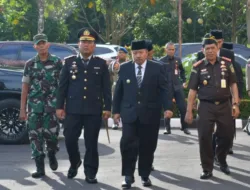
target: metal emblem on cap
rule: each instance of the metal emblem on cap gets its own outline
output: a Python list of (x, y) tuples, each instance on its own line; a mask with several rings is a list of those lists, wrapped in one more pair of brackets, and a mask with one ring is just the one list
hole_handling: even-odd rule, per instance
[(91, 35), (90, 34), (89, 30), (85, 30), (83, 34), (85, 36)]

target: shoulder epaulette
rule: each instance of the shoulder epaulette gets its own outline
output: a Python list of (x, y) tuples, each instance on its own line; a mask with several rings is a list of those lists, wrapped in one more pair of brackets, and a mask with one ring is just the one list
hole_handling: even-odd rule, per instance
[(221, 58), (229, 62), (231, 62), (231, 59), (223, 56)]
[(65, 57), (64, 60), (74, 58), (77, 56), (75, 55), (72, 55)]
[(203, 59), (201, 60), (200, 60), (192, 65), (194, 66), (192, 67), (196, 67), (202, 63)]

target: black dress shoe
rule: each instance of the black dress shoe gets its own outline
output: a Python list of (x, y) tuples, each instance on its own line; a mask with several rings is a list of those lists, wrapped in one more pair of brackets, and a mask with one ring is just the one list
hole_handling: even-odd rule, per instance
[(229, 149), (228, 154), (232, 155), (233, 153), (233, 151), (231, 147), (230, 150)]
[(92, 184), (96, 184), (98, 182), (96, 178), (95, 177), (91, 178), (93, 177), (86, 177), (85, 180), (87, 183)]
[(229, 168), (226, 164), (226, 166), (220, 166), (220, 170), (227, 175), (231, 175), (229, 174), (231, 173)]
[(149, 177), (141, 177), (142, 183), (142, 184), (144, 187), (148, 187), (152, 186), (151, 179), (150, 181)]
[(151, 171), (154, 171), (155, 169), (153, 165), (151, 167)]
[(218, 166), (220, 166), (220, 164), (217, 157), (214, 157), (214, 164)]
[(135, 182), (134, 177), (132, 176), (125, 176), (125, 179), (122, 183), (122, 188), (125, 189), (130, 189), (132, 184)]
[(204, 171), (203, 171), (200, 176), (200, 179), (208, 179), (212, 177), (213, 176), (212, 172)]
[(166, 128), (163, 134), (171, 134), (171, 130), (167, 129)]
[(81, 159), (78, 163), (76, 168), (70, 167), (68, 171), (67, 177), (70, 179), (74, 178), (77, 174), (78, 173), (78, 169), (81, 165), (82, 163)]
[(190, 134), (191, 134), (189, 130), (186, 128), (184, 129), (183, 130), (184, 133), (189, 135)]

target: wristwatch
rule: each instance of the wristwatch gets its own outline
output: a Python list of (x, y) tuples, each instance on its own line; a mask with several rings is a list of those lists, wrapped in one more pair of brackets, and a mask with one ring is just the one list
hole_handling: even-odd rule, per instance
[(240, 104), (241, 103), (235, 103), (237, 102), (233, 103), (234, 106), (238, 106), (239, 108)]

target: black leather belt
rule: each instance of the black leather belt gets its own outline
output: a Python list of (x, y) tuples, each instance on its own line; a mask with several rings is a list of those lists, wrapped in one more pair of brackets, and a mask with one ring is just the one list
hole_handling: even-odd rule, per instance
[(212, 104), (219, 105), (227, 102), (230, 100), (226, 99), (228, 100), (215, 101), (211, 100), (199, 100), (202, 102), (207, 102)]

